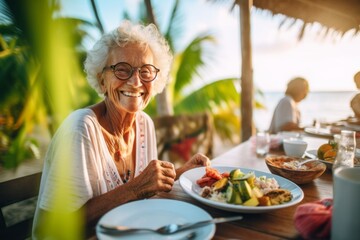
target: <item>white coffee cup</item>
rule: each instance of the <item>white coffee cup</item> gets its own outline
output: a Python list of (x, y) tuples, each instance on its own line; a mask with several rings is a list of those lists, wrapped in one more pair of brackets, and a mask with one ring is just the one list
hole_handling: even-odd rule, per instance
[(300, 139), (295, 139), (291, 138), (289, 139), (284, 139), (283, 141), (283, 145), (285, 153), (287, 156), (298, 157), (302, 157), (307, 147), (307, 142), (304, 141)]
[(354, 239), (358, 237), (360, 233), (360, 223), (359, 219), (360, 213), (360, 168), (356, 167), (354, 168), (344, 168), (336, 169), (333, 174), (333, 196), (332, 224), (331, 233), (331, 239), (335, 240), (339, 239), (343, 240), (350, 239)]

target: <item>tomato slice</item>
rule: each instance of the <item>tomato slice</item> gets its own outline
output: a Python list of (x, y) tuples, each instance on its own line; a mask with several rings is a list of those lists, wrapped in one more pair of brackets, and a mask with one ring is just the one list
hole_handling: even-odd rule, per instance
[(209, 167), (206, 167), (206, 176), (210, 177), (214, 179), (218, 180), (222, 178), (222, 176), (218, 171), (217, 169)]

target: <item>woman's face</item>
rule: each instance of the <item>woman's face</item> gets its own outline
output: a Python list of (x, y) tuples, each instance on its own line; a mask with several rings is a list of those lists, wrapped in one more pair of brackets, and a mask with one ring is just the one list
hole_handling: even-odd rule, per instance
[[(119, 109), (124, 111), (133, 113), (144, 109), (149, 102), (153, 91), (153, 84), (156, 79), (151, 82), (142, 82), (139, 76), (139, 71), (134, 71), (132, 76), (127, 80), (120, 80), (115, 76), (113, 70), (110, 68), (106, 68), (101, 76), (102, 78), (100, 82), (103, 92), (106, 93), (106, 97)], [(114, 65), (120, 62), (125, 62), (129, 64), (133, 67), (140, 67), (146, 64), (150, 64), (154, 65), (153, 56), (149, 48), (146, 48), (137, 44), (129, 44), (124, 47), (116, 47), (110, 52), (106, 66), (107, 67)]]

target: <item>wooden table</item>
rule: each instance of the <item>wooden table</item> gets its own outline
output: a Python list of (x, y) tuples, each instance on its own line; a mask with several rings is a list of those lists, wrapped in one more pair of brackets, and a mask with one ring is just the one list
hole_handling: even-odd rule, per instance
[[(297, 205), (326, 198), (332, 198), (332, 173), (328, 169), (321, 177), (310, 183), (300, 186), (304, 192), (304, 199), (299, 204), (286, 208), (265, 213), (251, 214), (240, 213), (245, 217), (243, 220), (229, 223), (224, 223), (216, 225), (216, 232), (213, 239), (301, 239), (301, 237), (295, 228), (293, 218)], [(237, 146), (212, 160), (212, 165), (230, 166), (250, 168), (266, 172), (269, 172), (263, 158), (257, 158), (250, 140)], [(191, 203), (200, 207), (208, 212), (212, 217), (231, 216), (239, 214), (210, 207), (199, 202), (187, 195), (182, 189), (178, 181), (171, 192), (159, 194), (157, 198), (175, 199)], [(308, 142), (308, 149), (315, 149), (323, 143), (327, 143), (327, 139), (316, 138), (308, 136), (304, 136), (304, 140)], [(282, 154), (279, 151), (275, 154)]]

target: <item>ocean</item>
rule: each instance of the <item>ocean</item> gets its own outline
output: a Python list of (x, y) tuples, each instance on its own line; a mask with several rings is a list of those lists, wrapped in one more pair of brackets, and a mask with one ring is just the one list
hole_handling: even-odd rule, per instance
[[(321, 121), (332, 122), (343, 119), (354, 115), (350, 107), (350, 102), (352, 98), (357, 92), (353, 91), (349, 91), (345, 92), (310, 92), (306, 98), (298, 104), (301, 112), (301, 126), (312, 126), (314, 119), (321, 119)], [(274, 109), (279, 101), (284, 96), (284, 92), (265, 92), (263, 96), (256, 96), (258, 101), (265, 105), (266, 109), (254, 109), (254, 122), (256, 127), (263, 130), (269, 128), (270, 123)]]

